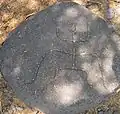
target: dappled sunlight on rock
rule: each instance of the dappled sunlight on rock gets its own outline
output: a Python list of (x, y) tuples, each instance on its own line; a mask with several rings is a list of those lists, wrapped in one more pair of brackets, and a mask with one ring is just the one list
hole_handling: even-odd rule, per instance
[(78, 15), (78, 10), (74, 8), (67, 8), (66, 12), (65, 10), (65, 15), (69, 17), (77, 17)]
[[(96, 49), (98, 51), (98, 50), (101, 51), (103, 47), (106, 47), (102, 53), (103, 53), (103, 57), (101, 54), (101, 58), (96, 58), (96, 60), (91, 63), (83, 63), (82, 67), (86, 72), (87, 70), (88, 75), (88, 79), (87, 77), (89, 83), (92, 84), (93, 84), (93, 88), (94, 88), (101, 94), (108, 94), (114, 91), (115, 88), (118, 87), (119, 84), (117, 80), (116, 79), (115, 73), (114, 72), (112, 68), (113, 60), (113, 56), (114, 58), (115, 53), (111, 46), (112, 45), (105, 46), (104, 41), (105, 43), (104, 38), (106, 37), (102, 37), (98, 40), (99, 42), (98, 44), (97, 42), (97, 46), (95, 41), (93, 45), (94, 48), (92, 49), (95, 49), (92, 53), (94, 53)], [(85, 55), (88, 55), (89, 60), (90, 59), (92, 55), (90, 55), (91, 51), (91, 49), (90, 48), (84, 49), (86, 48), (80, 48), (82, 52), (83, 51)], [(83, 50), (87, 50), (86, 52)], [(80, 53), (82, 54), (81, 51)], [(98, 53), (97, 51), (96, 53)], [(86, 53), (87, 51), (87, 54)]]
[(104, 66), (102, 66), (105, 72), (108, 73), (110, 74), (108, 75), (112, 74), (110, 75), (114, 75), (112, 67), (111, 67), (113, 63), (113, 58), (111, 57), (107, 58), (104, 58), (104, 60), (102, 60), (102, 65)]
[[(110, 59), (111, 60), (110, 65), (111, 65), (112, 60), (115, 54), (115, 52), (112, 46), (112, 44), (108, 44), (110, 45), (107, 45), (104, 49), (102, 53), (103, 53), (104, 59)], [(113, 38), (113, 37), (112, 36), (112, 38)]]
[(12, 74), (14, 76), (15, 76), (19, 75), (21, 70), (19, 66), (15, 68), (14, 67)]
[(113, 82), (108, 82), (107, 87), (108, 87), (109, 93), (110, 93), (114, 92), (117, 87), (119, 87), (119, 82), (117, 81)]
[[(96, 58), (96, 60), (91, 63), (83, 63), (82, 67), (86, 72), (87, 70), (88, 75), (88, 79), (87, 77), (89, 83), (93, 85), (93, 89), (94, 88), (101, 94), (108, 94), (114, 91), (115, 88), (118, 87), (119, 84), (117, 80), (116, 79), (115, 73), (114, 72), (112, 68), (113, 60), (113, 56), (114, 58), (115, 53), (110, 44), (109, 46), (108, 44), (107, 48), (105, 48), (103, 52), (101, 53), (103, 53), (103, 57), (101, 58)], [(102, 48), (105, 47), (104, 40), (105, 40), (104, 38), (106, 37), (101, 37), (101, 39), (99, 39), (99, 44), (94, 47), (94, 44), (93, 46), (95, 50), (100, 50), (100, 52)], [(91, 51), (91, 49), (87, 48), (88, 49), (82, 48), (84, 49), (80, 48), (84, 53), (82, 53), (89, 56), (87, 57), (90, 59), (92, 55), (90, 55)], [(86, 52), (83, 50), (87, 50)], [(94, 51), (92, 52), (93, 54), (94, 52)], [(82, 54), (81, 52), (80, 53)], [(87, 54), (86, 53), (87, 51)]]
[(87, 57), (88, 58), (90, 53), (88, 48), (84, 47), (86, 46), (81, 46), (78, 50), (78, 55), (84, 59)]
[(81, 100), (86, 99), (88, 98), (85, 92), (84, 91), (84, 83), (82, 79), (78, 73), (74, 71), (66, 70), (61, 71), (58, 75), (59, 76), (56, 76), (53, 82), (47, 87), (47, 91), (46, 95), (45, 93), (46, 99), (49, 103), (53, 104), (53, 103), (59, 106), (64, 106), (66, 107), (72, 105), (72, 104), (80, 101)]
[[(102, 60), (100, 61), (101, 60), (97, 61), (99, 60), (95, 61), (95, 62), (91, 64), (87, 63), (83, 64), (83, 67), (86, 72), (87, 70), (88, 78), (87, 76), (88, 83), (92, 85), (94, 89), (95, 89), (101, 94), (105, 95), (110, 93), (113, 92), (116, 87), (118, 87), (119, 84), (115, 77), (115, 75), (113, 71), (111, 67), (110, 65), (109, 67), (110, 62), (109, 60), (109, 63), (106, 63), (104, 60), (103, 63)], [(107, 70), (110, 70), (108, 69), (112, 70), (112, 71), (107, 72), (105, 67), (107, 67)], [(104, 64), (101, 65), (101, 62)], [(103, 65), (105, 66), (102, 66)]]
[(86, 17), (82, 17), (78, 18), (79, 19), (75, 22), (77, 22), (76, 29), (77, 32), (88, 32), (88, 30), (89, 30), (87, 21)]
[(112, 68), (113, 62), (113, 57), (108, 57), (110, 58), (106, 58), (102, 61), (103, 63), (103, 71), (104, 69), (103, 74), (104, 78), (102, 79), (104, 79), (104, 83), (108, 89), (109, 92), (113, 92), (115, 89), (116, 88), (119, 86), (119, 82), (116, 78), (114, 71)]
[(104, 79), (102, 75), (101, 76), (101, 71), (100, 70), (98, 61), (95, 61), (95, 62), (91, 64), (86, 64), (82, 66), (84, 66), (84, 70), (87, 71), (88, 77), (87, 76), (88, 83), (90, 83), (93, 87), (94, 88), (101, 94), (108, 94), (108, 92), (105, 86), (104, 85), (104, 81), (103, 83)]
[[(69, 84), (57, 85), (55, 86), (55, 90), (58, 101), (62, 104), (69, 106), (69, 105), (75, 103), (79, 98), (80, 100), (80, 94), (82, 94), (82, 86), (78, 83), (73, 84), (75, 83), (71, 84)], [(81, 100), (82, 98), (84, 96), (81, 96)]]

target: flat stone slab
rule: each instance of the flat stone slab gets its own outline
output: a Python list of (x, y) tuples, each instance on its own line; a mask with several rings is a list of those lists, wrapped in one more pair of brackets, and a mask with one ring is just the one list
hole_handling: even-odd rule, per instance
[(26, 21), (21, 24), (12, 32), (11, 32), (3, 46), (0, 50), (0, 68), (3, 75), (15, 92), (17, 96), (30, 106), (37, 107), (46, 114), (76, 114), (84, 111), (96, 105), (106, 99), (113, 93), (120, 83), (120, 39), (108, 26), (106, 22), (102, 19), (96, 16), (86, 9), (86, 8), (75, 3), (70, 2), (68, 3), (58, 3), (38, 13), (31, 17)]

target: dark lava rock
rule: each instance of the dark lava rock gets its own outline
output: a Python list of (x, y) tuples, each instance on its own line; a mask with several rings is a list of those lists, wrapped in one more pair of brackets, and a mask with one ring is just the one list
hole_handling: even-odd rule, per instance
[(52, 6), (38, 13), (31, 17), (20, 25), (13, 31), (11, 32), (3, 46), (0, 50), (0, 68), (2, 73), (4, 77), (8, 83), (13, 89), (18, 97), (26, 103), (32, 107), (36, 107), (47, 114), (76, 114), (84, 111), (94, 106), (107, 98), (111, 94), (112, 94), (119, 85), (120, 77), (119, 79), (120, 71), (120, 59), (119, 55), (120, 45), (120, 38), (114, 33), (112, 31), (104, 20), (96, 16), (82, 6), (72, 2), (70, 3), (59, 3)]

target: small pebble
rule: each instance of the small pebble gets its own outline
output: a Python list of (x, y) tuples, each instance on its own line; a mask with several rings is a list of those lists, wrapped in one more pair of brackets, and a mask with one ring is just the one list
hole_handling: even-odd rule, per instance
[(110, 9), (107, 9), (107, 15), (106, 13), (107, 19), (112, 19), (114, 15), (113, 9), (112, 8), (108, 8)]

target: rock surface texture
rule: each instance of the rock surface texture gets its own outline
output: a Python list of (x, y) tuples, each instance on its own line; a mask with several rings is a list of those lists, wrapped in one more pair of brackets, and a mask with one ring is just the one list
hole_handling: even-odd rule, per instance
[(0, 68), (3, 75), (15, 92), (17, 96), (30, 106), (38, 108), (46, 114), (76, 114), (84, 111), (96, 105), (102, 101), (108, 98), (109, 95), (113, 93), (120, 83), (120, 38), (110, 29), (105, 21), (98, 17), (97, 17), (85, 8), (84, 7), (72, 2), (67, 3), (58, 3), (32, 16), (26, 21), (21, 24), (13, 31), (9, 34), (8, 38), (0, 50)]

